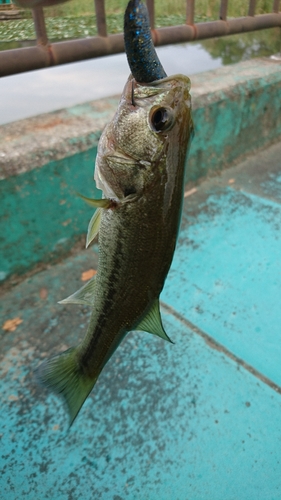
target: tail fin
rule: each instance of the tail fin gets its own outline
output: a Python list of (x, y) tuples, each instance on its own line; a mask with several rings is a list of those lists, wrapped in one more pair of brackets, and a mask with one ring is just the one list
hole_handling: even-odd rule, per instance
[(71, 348), (62, 353), (46, 360), (37, 368), (36, 373), (40, 382), (44, 385), (48, 387), (57, 394), (62, 395), (67, 405), (70, 419), (70, 427), (75, 419), (84, 402), (91, 391), (97, 379), (90, 378), (83, 373), (79, 365), (77, 358), (77, 348)]

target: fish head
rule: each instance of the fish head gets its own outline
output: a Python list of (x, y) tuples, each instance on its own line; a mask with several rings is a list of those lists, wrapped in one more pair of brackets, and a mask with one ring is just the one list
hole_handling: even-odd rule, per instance
[(95, 171), (95, 180), (98, 188), (102, 190), (105, 196), (119, 201), (140, 196), (150, 185), (155, 185), (155, 182), (167, 182), (167, 176), (176, 176), (177, 170), (184, 167), (185, 158), (188, 144), (192, 135), (193, 127), (191, 114), (190, 79), (180, 74), (147, 84), (139, 84), (131, 75), (126, 84), (117, 111), (111, 122), (105, 128), (99, 142)]

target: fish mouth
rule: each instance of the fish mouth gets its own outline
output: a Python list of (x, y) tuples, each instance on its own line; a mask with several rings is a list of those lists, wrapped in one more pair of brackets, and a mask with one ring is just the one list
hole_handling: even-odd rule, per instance
[(167, 94), (172, 90), (176, 91), (184, 89), (185, 93), (189, 94), (191, 86), (190, 78), (186, 75), (178, 74), (167, 76), (164, 78), (147, 83), (137, 81), (131, 73), (128, 79), (125, 86), (123, 91), (123, 95), (127, 102), (135, 108), (138, 106), (140, 101), (156, 97), (161, 94), (163, 95)]
[[(149, 86), (158, 86), (163, 84), (172, 82), (176, 81), (180, 81), (181, 82), (181, 86), (183, 86), (183, 82), (186, 84), (184, 85), (189, 92), (191, 87), (191, 82), (189, 77), (185, 75), (181, 74), (174, 74), (176, 75), (167, 76), (164, 78), (160, 80), (162, 81), (157, 80), (150, 82)], [(167, 88), (167, 87), (162, 86), (163, 91), (168, 89)], [(162, 87), (158, 87), (160, 92), (161, 88)]]

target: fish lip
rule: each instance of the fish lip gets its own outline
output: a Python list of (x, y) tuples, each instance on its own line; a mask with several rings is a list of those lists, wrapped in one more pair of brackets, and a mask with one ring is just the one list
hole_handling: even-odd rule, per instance
[[(168, 91), (168, 88), (157, 88), (156, 85), (160, 81), (155, 81), (153, 85), (149, 83), (138, 82), (131, 73), (130, 74), (123, 91), (122, 96), (125, 100), (127, 104), (132, 106), (132, 112), (138, 106), (138, 102)], [(150, 94), (147, 90), (153, 86), (153, 91), (152, 89)], [(145, 91), (142, 94), (142, 89)]]
[[(191, 87), (191, 82), (189, 77), (187, 75), (179, 74), (179, 73), (174, 75), (168, 76), (160, 80), (156, 80), (152, 82), (149, 83), (149, 86), (157, 86), (157, 87), (163, 84), (168, 83), (171, 81), (181, 81), (181, 82), (185, 81), (186, 87), (189, 92)], [(168, 90), (167, 87), (163, 87), (163, 90)], [(161, 87), (159, 87), (159, 91), (161, 91)]]
[[(179, 74), (172, 75), (167, 77), (160, 80), (155, 80), (149, 83), (139, 82), (130, 74), (122, 94), (123, 98), (128, 104), (132, 105), (133, 110), (137, 107), (140, 100), (145, 100), (151, 98), (160, 94), (169, 93), (172, 89), (176, 90), (178, 86), (179, 87), (184, 87), (188, 94), (191, 88), (191, 82), (189, 77), (185, 75)], [(142, 87), (145, 90), (142, 94)], [(148, 91), (151, 87), (151, 93)]]

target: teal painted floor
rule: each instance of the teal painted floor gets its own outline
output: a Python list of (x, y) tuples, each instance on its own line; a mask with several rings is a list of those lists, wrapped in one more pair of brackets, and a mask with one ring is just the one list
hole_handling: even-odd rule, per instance
[(72, 500), (81, 499), (124, 500), (281, 500), (281, 173), (281, 145), (276, 145), (214, 178), (206, 181), (195, 190), (186, 192), (181, 230), (175, 257), (161, 297), (163, 319), (174, 346), (141, 331), (129, 334), (103, 371), (94, 390), (71, 429), (67, 431), (67, 417), (60, 400), (35, 385), (33, 370), (43, 358), (76, 343), (83, 336), (89, 317), (89, 309), (78, 306), (64, 306), (56, 303), (81, 286), (81, 274), (97, 264), (96, 248), (85, 251), (23, 281), (1, 297), (1, 325), (13, 317), (22, 320), (14, 331), (1, 330), (1, 351), (0, 476), (1, 498), (7, 500), (30, 499)]

